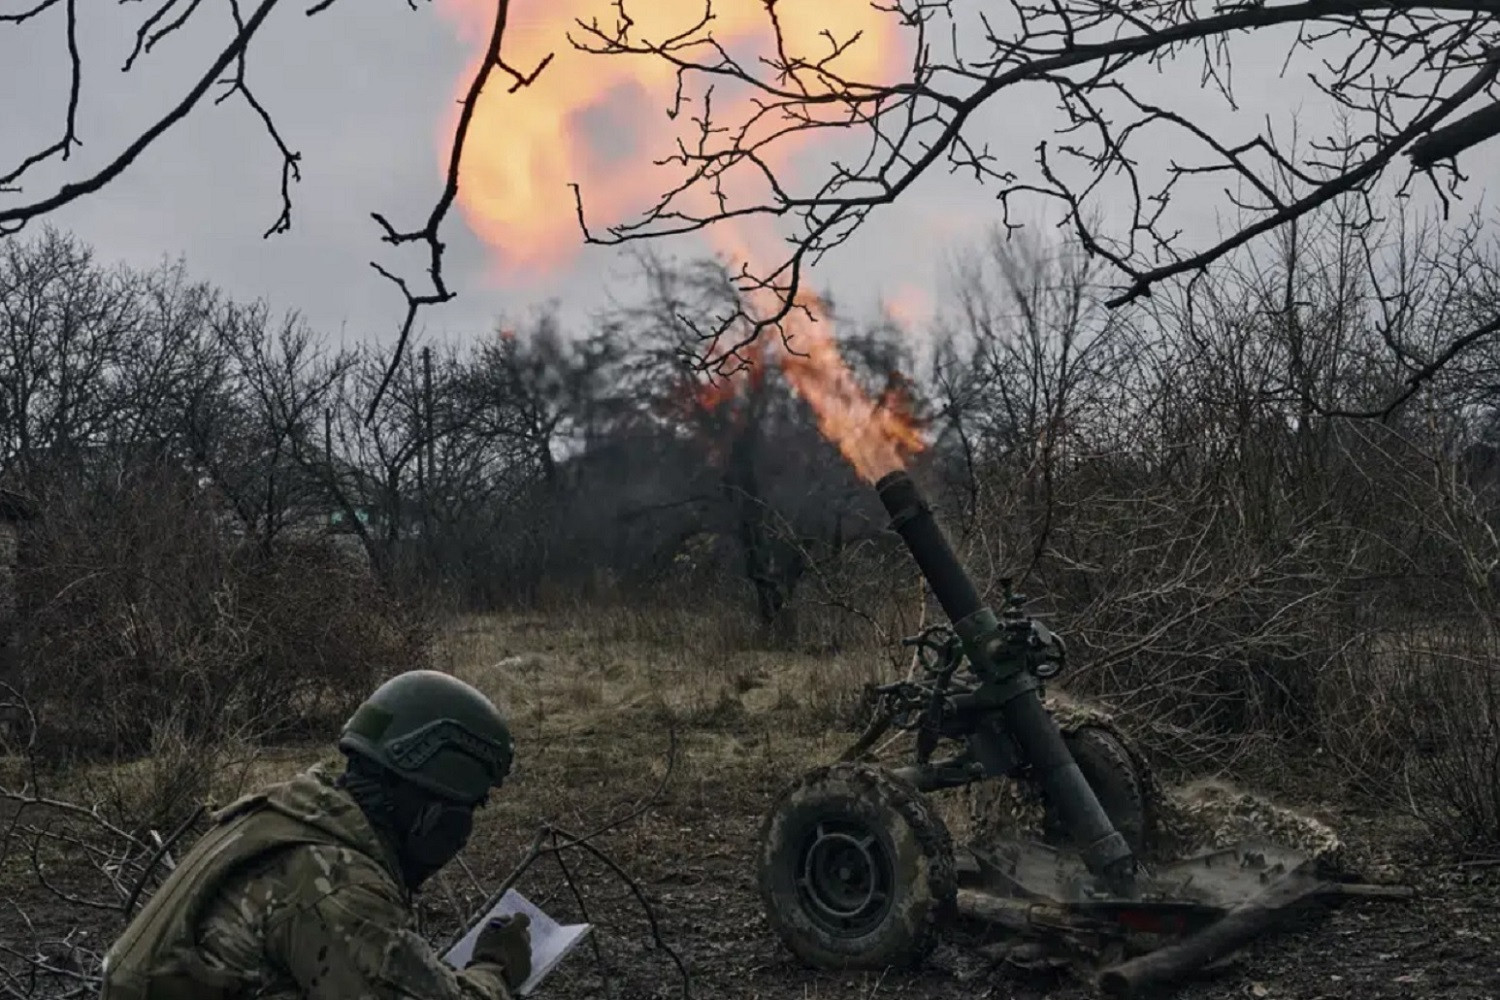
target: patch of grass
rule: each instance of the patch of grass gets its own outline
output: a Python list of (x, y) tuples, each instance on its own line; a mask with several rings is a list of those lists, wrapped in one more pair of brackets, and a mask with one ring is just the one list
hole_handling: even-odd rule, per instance
[(639, 850), (659, 855), (681, 839), (685, 850), (719, 815), (760, 816), (777, 790), (804, 770), (831, 761), (854, 737), (831, 724), (880, 661), (858, 652), (821, 656), (758, 647), (753, 629), (716, 628), (712, 617), (668, 609), (658, 619), (637, 610), (543, 618), (535, 615), (472, 616), (458, 621), (437, 640), (436, 662), (489, 694), (511, 716), (517, 742), (517, 764), (512, 779), (481, 816), (469, 854), (475, 872), (497, 877), (517, 858), (538, 823), (550, 821), (577, 831), (592, 827), (648, 796), (660, 781), (667, 761), (669, 728), (675, 732), (677, 748), (672, 779), (657, 810), (611, 837), (611, 848), (625, 863)]

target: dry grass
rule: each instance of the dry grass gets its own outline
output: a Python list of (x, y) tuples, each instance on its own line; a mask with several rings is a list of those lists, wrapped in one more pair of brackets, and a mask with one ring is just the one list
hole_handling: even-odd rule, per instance
[(822, 730), (846, 715), (862, 683), (884, 676), (891, 669), (878, 650), (863, 650), (831, 656), (754, 649), (748, 638), (724, 629), (710, 616), (670, 611), (656, 619), (636, 612), (621, 611), (564, 617), (485, 616), (461, 620), (438, 642), (437, 665), (479, 686), (510, 713), (521, 739), (545, 743), (574, 734), (585, 734), (617, 726), (621, 717), (642, 713), (674, 719), (683, 728), (733, 728), (737, 720), (755, 720), (751, 728)]
[[(590, 827), (650, 793), (663, 775), (671, 727), (678, 741), (674, 772), (659, 809), (615, 837), (617, 850), (671, 857), (676, 843), (685, 852), (699, 851), (729, 817), (757, 820), (779, 788), (805, 770), (833, 759), (854, 741), (853, 710), (863, 683), (890, 678), (899, 668), (886, 651), (872, 648), (827, 656), (746, 648), (746, 638), (721, 630), (709, 616), (677, 612), (655, 618), (622, 612), (573, 617), (483, 616), (460, 621), (443, 636), (438, 648), (438, 665), (477, 685), (508, 712), (515, 728), (519, 755), (513, 780), (482, 820), (474, 853), (502, 864), (515, 856), (538, 822), (546, 819), (574, 829)], [(968, 803), (960, 793), (941, 796), (940, 808), (957, 835), (968, 826)], [(885, 757), (910, 752), (904, 736), (885, 747)]]
[[(854, 739), (847, 721), (861, 685), (893, 669), (879, 650), (823, 656), (748, 648), (751, 638), (702, 613), (616, 611), (544, 617), (520, 615), (471, 616), (454, 621), (437, 639), (431, 663), (476, 685), (495, 700), (512, 720), (519, 755), (513, 779), (483, 817), (477, 839), (478, 867), (491, 873), (512, 858), (542, 820), (573, 827), (589, 827), (650, 792), (663, 776), (671, 731), (678, 748), (665, 812), (682, 816), (731, 808), (758, 814), (772, 790), (797, 772), (833, 757)], [(331, 731), (326, 743), (270, 748), (239, 740), (205, 748), (167, 728), (154, 739), (152, 754), (124, 763), (78, 764), (49, 776), (47, 794), (99, 808), (112, 820), (136, 830), (169, 828), (199, 800), (222, 805), (263, 783), (283, 779), (319, 760), (337, 760)], [(6, 779), (20, 777), (12, 760)]]
[[(497, 865), (514, 855), (541, 821), (589, 828), (649, 793), (661, 778), (671, 730), (679, 748), (664, 813), (686, 820), (697, 811), (729, 810), (757, 816), (776, 788), (799, 772), (833, 758), (853, 740), (852, 713), (862, 685), (905, 671), (888, 650), (868, 648), (827, 655), (757, 648), (753, 624), (694, 610), (641, 611), (580, 609), (570, 613), (482, 615), (456, 619), (438, 635), (430, 662), (486, 691), (511, 718), (518, 746), (517, 771), (482, 821), (480, 838)], [(204, 748), (167, 729), (157, 736), (152, 755), (123, 765), (78, 767), (61, 775), (51, 793), (102, 806), (108, 816), (134, 827), (162, 828), (203, 798), (221, 804), (260, 784), (288, 776), (320, 759), (338, 760), (331, 741), (299, 747), (266, 748), (239, 741)], [(941, 809), (958, 835), (968, 826), (967, 801), (951, 794)], [(1368, 742), (1371, 722), (1362, 716), (1349, 730)], [(887, 757), (909, 751), (904, 739), (886, 748)], [(1349, 656), (1374, 671), (1378, 664), (1356, 654)]]

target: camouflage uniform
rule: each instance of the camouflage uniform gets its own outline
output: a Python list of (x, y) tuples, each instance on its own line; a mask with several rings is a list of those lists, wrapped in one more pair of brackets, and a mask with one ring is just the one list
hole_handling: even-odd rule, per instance
[(509, 1000), (500, 966), (476, 962), (460, 973), (450, 968), (413, 929), (413, 918), (393, 850), (376, 832), (354, 800), (319, 766), (229, 806), (144, 907), (106, 957), (102, 1000), (213, 1000), (270, 996), (336, 1000), (413, 997), (423, 1000)]

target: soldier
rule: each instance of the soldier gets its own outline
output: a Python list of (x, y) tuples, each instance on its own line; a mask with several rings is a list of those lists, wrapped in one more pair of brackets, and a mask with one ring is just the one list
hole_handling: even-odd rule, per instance
[(132, 921), (104, 959), (102, 1000), (232, 1000), (269, 995), (324, 1000), (419, 998), (423, 1000), (503, 1000), (530, 975), (530, 935), (524, 916), (486, 926), (464, 971), (453, 971), (414, 930), (409, 896), (462, 849), (472, 831), (473, 814), (510, 772), (513, 748), (507, 723), (491, 701), (472, 687), (442, 672), (419, 670), (401, 674), (380, 686), (348, 720), (338, 744), (347, 761), (342, 774), (315, 768), (228, 805)]

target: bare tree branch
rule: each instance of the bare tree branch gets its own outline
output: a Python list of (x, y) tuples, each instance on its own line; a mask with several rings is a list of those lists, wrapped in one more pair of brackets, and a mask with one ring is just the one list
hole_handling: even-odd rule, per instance
[(418, 312), (422, 306), (440, 304), (453, 299), (454, 293), (447, 288), (442, 271), (442, 257), (446, 246), (440, 240), (439, 229), (458, 193), (461, 158), (474, 112), (493, 71), (499, 68), (513, 79), (509, 94), (530, 85), (552, 60), (551, 53), (528, 73), (521, 73), (504, 62), (502, 49), (511, 0), (498, 0), (489, 43), (461, 104), (461, 113), (454, 133), (444, 188), (422, 229), (406, 232), (397, 231), (379, 212), (372, 215), (384, 232), (383, 241), (395, 245), (413, 242), (426, 243), (429, 255), (428, 273), (432, 283), (432, 292), (417, 295), (413, 293), (407, 283), (376, 263), (370, 264), (374, 269), (397, 285), (406, 302), (406, 310), (389, 366), (371, 402), (366, 420), (373, 420), (376, 410), (401, 362)]
[[(76, 135), (76, 120), (81, 84), (82, 68), (77, 41), (76, 0), (66, 0), (66, 38), (70, 64), (70, 87), (63, 136), (59, 141), (25, 158), (17, 167), (0, 177), (0, 190), (9, 190), (8, 186), (18, 179), (32, 167), (56, 155), (67, 161), (74, 145), (81, 144)], [(38, 6), (19, 15), (0, 16), (0, 24), (8, 20), (17, 23), (45, 10), (58, 0), (44, 0)], [(0, 220), (0, 233), (4, 232), (3, 220)]]
[[(862, 42), (854, 26), (817, 40), (789, 36), (772, 3), (766, 10), (767, 47), (754, 60), (734, 54), (716, 32), (715, 0), (708, 0), (694, 23), (665, 39), (643, 37), (624, 0), (616, 0), (614, 22), (576, 21), (575, 47), (595, 55), (658, 59), (677, 73), (677, 96), (669, 112), (684, 128), (658, 164), (676, 169), (677, 181), (634, 218), (600, 228), (591, 223), (582, 191), (574, 187), (575, 211), (586, 242), (614, 245), (759, 220), (790, 225), (790, 250), (775, 259), (744, 263), (735, 277), (742, 292), (777, 294), (778, 309), (728, 310), (701, 333), (697, 364), (718, 371), (764, 333), (777, 334), (805, 296), (805, 269), (846, 241), (878, 209), (902, 199), (918, 180), (942, 168), (995, 185), (1005, 227), (1013, 229), (1011, 204), (1026, 196), (1057, 204), (1081, 247), (1108, 262), (1123, 280), (1107, 304), (1116, 308), (1147, 295), (1159, 283), (1195, 273), (1247, 243), (1349, 193), (1367, 196), (1399, 154), (1477, 96), (1496, 94), (1497, 12), (1487, 0), (1443, 0), (1414, 7), (1383, 0), (1316, 0), (1200, 6), (1150, 0), (1125, 6), (1068, 0), (1011, 3), (1002, 28), (982, 11), (974, 25), (952, 0), (900, 0), (880, 7), (912, 62), (893, 80), (853, 79), (839, 60)], [(1351, 138), (1321, 138), (1299, 154), (1279, 138), (1270, 123), (1250, 140), (1227, 138), (1230, 127), (1144, 99), (1145, 70), (1181, 73), (1193, 52), (1201, 55), (1201, 85), (1237, 110), (1230, 40), (1294, 29), (1287, 53), (1311, 57), (1310, 80), (1346, 119), (1364, 122)], [(1035, 148), (1030, 178), (974, 136), (980, 111), (1023, 91), (1052, 91), (1066, 123)], [(1184, 184), (1223, 174), (1259, 196), (1253, 203), (1225, 191), (1247, 220), (1228, 235), (1193, 251), (1170, 224), (1167, 211)], [(831, 161), (816, 179), (797, 185), (783, 165), (793, 148), (820, 134), (860, 143), (860, 153)], [(1153, 185), (1138, 153), (1159, 158), (1166, 139), (1185, 137), (1206, 155), (1200, 163), (1173, 158)], [(725, 106), (715, 88), (749, 89), (751, 98)], [(1293, 180), (1289, 193), (1272, 195), (1271, 173)], [(1114, 223), (1096, 221), (1095, 205), (1116, 208)], [(1443, 192), (1456, 191), (1456, 172)]]
[[(232, 77), (222, 81), (229, 89), (214, 102), (218, 105), (236, 94), (241, 95), (260, 120), (282, 157), (282, 166), (280, 188), (282, 207), (280, 215), (262, 237), (267, 237), (290, 230), (292, 205), (290, 194), (290, 184), (301, 179), (299, 165), (301, 154), (290, 150), (266, 109), (250, 90), (245, 80), (245, 54), (243, 49), (236, 58), (236, 68)], [(230, 0), (231, 8), (238, 29), (243, 33), (245, 26), (238, 0)], [(194, 7), (199, 0), (193, 0)]]
[[(38, 201), (20, 206), (0, 208), (0, 236), (19, 231), (25, 223), (98, 191), (122, 173), (150, 146), (173, 126), (187, 116), (213, 84), (233, 62), (241, 57), (251, 40), (280, 0), (263, 0), (231, 41), (219, 54), (208, 69), (176, 106), (132, 141), (116, 158), (87, 179), (65, 184), (54, 194)], [(70, 11), (75, 0), (68, 0)]]
[(1440, 161), (1457, 155), (1500, 134), (1500, 103), (1495, 103), (1471, 113), (1443, 128), (1435, 130), (1412, 144), (1409, 154), (1415, 167), (1420, 170), (1429, 170)]

